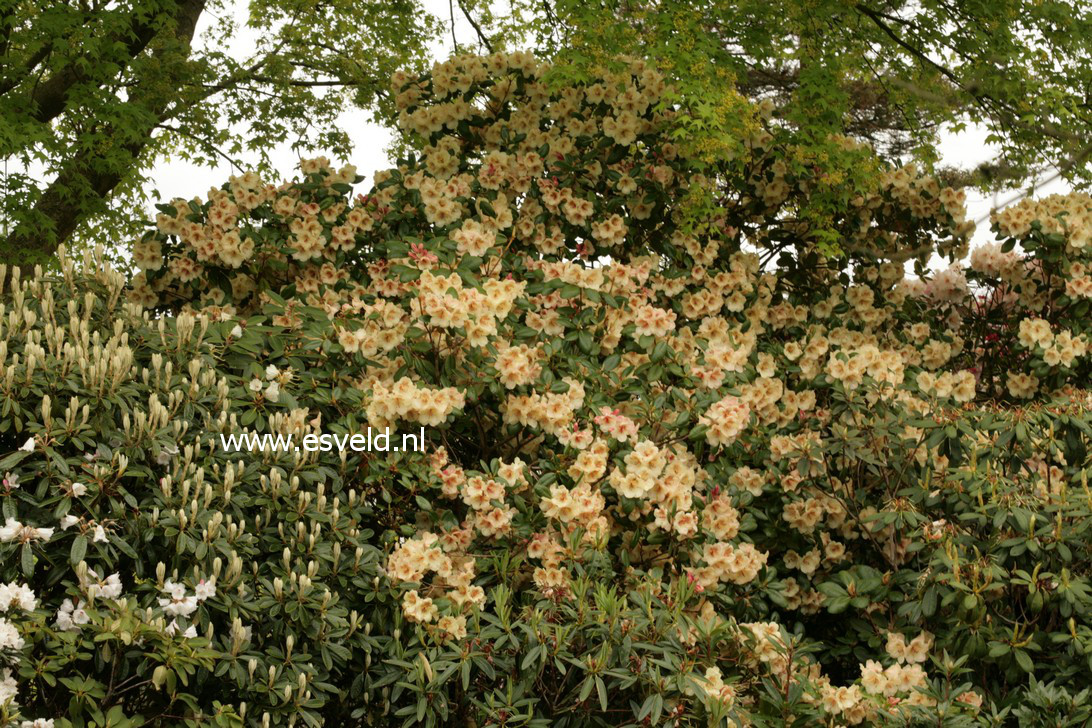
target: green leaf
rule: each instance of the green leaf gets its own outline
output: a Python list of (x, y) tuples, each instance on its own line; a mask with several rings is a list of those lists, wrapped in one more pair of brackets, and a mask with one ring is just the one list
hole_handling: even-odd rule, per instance
[(74, 566), (85, 558), (88, 544), (86, 536), (82, 533), (76, 535), (71, 545), (69, 557), (70, 563)]
[(595, 686), (595, 680), (592, 676), (588, 676), (583, 683), (578, 697), (578, 702), (584, 702), (590, 695), (592, 690)]
[(936, 612), (937, 600), (937, 591), (935, 586), (930, 586), (923, 595), (921, 603), (922, 614), (927, 617), (931, 616)]
[(18, 450), (4, 457), (0, 462), (0, 471), (7, 471), (14, 467), (32, 453), (22, 450)]
[(28, 578), (33, 575), (35, 563), (35, 559), (31, 545), (28, 543), (22, 546), (20, 559), (22, 572)]

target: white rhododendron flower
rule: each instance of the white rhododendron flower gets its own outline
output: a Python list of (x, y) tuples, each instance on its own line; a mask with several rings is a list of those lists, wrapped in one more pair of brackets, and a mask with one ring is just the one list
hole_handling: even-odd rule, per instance
[(33, 611), (37, 605), (37, 598), (32, 590), (25, 584), (12, 583), (0, 584), (0, 612), (6, 612), (17, 607), (24, 611)]
[(83, 603), (79, 600), (65, 599), (56, 614), (55, 623), (58, 629), (62, 631), (71, 631), (78, 630), (80, 626), (90, 623), (90, 618), (84, 608)]
[(9, 517), (0, 529), (0, 542), (11, 542), (28, 543), (34, 541), (44, 541), (50, 539), (54, 532), (54, 528), (37, 528), (23, 524), (15, 519)]
[(0, 706), (15, 699), (17, 695), (17, 684), (11, 672), (10, 668), (3, 668), (0, 672)]
[(24, 646), (24, 642), (15, 625), (3, 617), (0, 617), (0, 652), (10, 650), (19, 650)]
[(103, 580), (95, 570), (88, 569), (85, 576), (81, 581), (81, 588), (89, 599), (101, 598), (106, 599), (117, 599), (121, 595), (123, 588), (119, 574), (115, 573), (110, 575)]

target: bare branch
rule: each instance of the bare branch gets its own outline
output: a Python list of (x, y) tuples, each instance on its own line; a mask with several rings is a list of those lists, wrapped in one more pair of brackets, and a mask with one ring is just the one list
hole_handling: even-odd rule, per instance
[(485, 34), (479, 23), (473, 17), (463, 0), (458, 0), (458, 4), (464, 16), (475, 31), (478, 37), (479, 41), (490, 53), (494, 53), (494, 47), (490, 40)]
[(455, 32), (455, 21), (453, 0), (449, 0), (450, 26), (451, 34), (455, 53), (459, 54), (459, 47)]

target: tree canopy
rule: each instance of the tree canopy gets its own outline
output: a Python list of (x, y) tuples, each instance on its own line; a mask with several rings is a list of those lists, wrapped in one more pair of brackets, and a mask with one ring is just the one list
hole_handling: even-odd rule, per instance
[(810, 131), (820, 141), (832, 132), (847, 133), (869, 141), (889, 156), (913, 154), (928, 162), (936, 161), (935, 140), (940, 129), (981, 123), (1003, 154), (961, 181), (987, 186), (999, 182), (1016, 186), (1046, 165), (1058, 167), (1070, 181), (1084, 186), (1092, 177), (1087, 161), (1092, 148), (1092, 14), (1087, 3), (1073, 0), (1017, 0), (954, 2), (950, 0), (845, 2), (841, 0), (716, 0), (712, 2), (637, 0), (563, 1), (525, 4), (507, 19), (524, 23), (555, 61), (568, 60), (572, 69), (595, 69), (621, 54), (639, 55), (680, 76), (680, 93), (714, 102), (732, 90), (776, 102), (782, 122)]
[[(0, 184), (0, 217), (8, 222), (9, 234), (0, 243), (0, 259), (22, 265), (48, 260), (58, 243), (70, 238), (83, 221), (93, 220), (96, 237), (120, 245), (132, 227), (134, 203), (145, 202), (144, 174), (158, 159), (179, 157), (209, 164), (238, 158), (245, 152), (262, 167), (272, 146), (289, 139), (301, 150), (323, 149), (346, 156), (351, 140), (332, 122), (350, 103), (384, 115), (385, 88), (394, 69), (421, 65), (438, 26), (416, 0), (251, 0), (242, 28), (234, 16), (240, 5), (230, 0), (61, 0), (49, 3), (0, 0), (0, 156), (16, 161), (16, 168), (41, 167), (41, 176), (9, 171)], [(237, 51), (250, 35), (255, 39), (252, 52)], [(208, 24), (204, 39), (194, 37), (202, 21)]]
[[(860, 168), (831, 141), (833, 132), (869, 142), (888, 160), (913, 158), (934, 166), (938, 132), (980, 123), (1003, 152), (970, 174), (948, 170), (941, 177), (950, 183), (1018, 187), (1051, 166), (1079, 187), (1090, 181), (1092, 15), (1076, 0), (976, 2), (877, 0), (849, 3), (838, 0), (604, 2), (520, 0), (507, 5), (471, 0), (450, 3), (447, 18), (432, 17), (417, 0), (378, 3), (365, 0), (66, 0), (49, 4), (0, 0), (0, 152), (20, 169), (36, 165), (45, 171), (34, 179), (20, 171), (4, 176), (1, 214), (10, 232), (0, 246), (4, 260), (23, 265), (48, 259), (57, 245), (87, 224), (100, 240), (118, 242), (136, 231), (125, 214), (146, 200), (144, 173), (158, 160), (176, 157), (209, 164), (246, 156), (260, 168), (268, 167), (268, 149), (288, 139), (302, 151), (320, 150), (347, 158), (351, 140), (331, 122), (351, 103), (390, 121), (391, 105), (382, 88), (396, 67), (420, 67), (429, 60), (428, 42), (451, 29), (454, 49), (488, 51), (534, 46), (540, 56), (554, 60), (554, 83), (590, 78), (617, 65), (621, 56), (642, 57), (681, 80), (667, 104), (685, 104), (692, 123), (678, 134), (712, 158), (735, 154), (741, 100), (764, 100), (773, 105), (779, 128), (793, 130), (797, 166), (831, 168), (830, 159), (841, 160), (841, 170), (828, 181), (854, 190), (875, 183), (876, 168)], [(469, 44), (455, 35), (456, 16), (474, 29)], [(239, 56), (242, 31), (254, 35), (254, 52)], [(202, 44), (193, 37), (201, 19), (209, 19), (208, 36)], [(243, 28), (233, 18), (238, 9), (247, 10)], [(828, 215), (847, 197), (835, 194)]]

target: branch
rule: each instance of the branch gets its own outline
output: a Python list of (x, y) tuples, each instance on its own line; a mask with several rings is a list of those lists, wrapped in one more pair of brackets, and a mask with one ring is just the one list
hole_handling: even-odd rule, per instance
[(14, 88), (40, 64), (50, 53), (53, 47), (52, 42), (43, 45), (36, 53), (31, 56), (23, 66), (21, 70), (12, 72), (10, 77), (0, 85), (0, 94), (6, 93)]
[(360, 86), (374, 82), (374, 79), (364, 79), (352, 80), (334, 79), (302, 80), (292, 79), (285, 81), (266, 76), (253, 76), (250, 80), (261, 83), (278, 84), (284, 83), (289, 86), (298, 87), (333, 87), (340, 86), (351, 87)]
[(453, 0), (449, 0), (450, 26), (454, 50), (457, 55), (459, 51), (458, 41), (455, 34), (454, 11)]
[[(287, 33), (285, 33), (274, 48), (264, 55), (253, 60), (251, 64), (219, 84), (205, 86), (205, 91), (192, 98), (180, 103), (178, 99), (162, 117), (161, 121), (176, 117), (181, 114), (216, 95), (219, 91), (231, 89), (250, 79), (286, 46), (288, 42)], [(285, 31), (292, 29), (300, 18), (300, 9), (296, 8), (285, 27)]]
[[(30, 101), (34, 110), (31, 117), (41, 123), (48, 123), (61, 114), (67, 106), (69, 93), (74, 85), (86, 79), (86, 75), (80, 68), (80, 56), (70, 62), (32, 90)], [(145, 21), (133, 20), (126, 32), (119, 32), (102, 40), (103, 48), (111, 49), (129, 37), (129, 41), (124, 44), (124, 62), (120, 64), (123, 69), (128, 62), (143, 52), (159, 30), (156, 21), (160, 17), (156, 15)]]
[(240, 161), (233, 158), (210, 141), (209, 139), (188, 131), (182, 128), (163, 123), (156, 124), (156, 128), (162, 129), (190, 139), (197, 143), (210, 149), (217, 155), (221, 157), (230, 165), (240, 172), (244, 171), (244, 167)]
[(890, 38), (924, 64), (938, 71), (958, 87), (966, 91), (957, 75), (950, 69), (932, 60), (919, 49), (905, 41), (888, 26), (883, 21), (882, 15), (862, 5), (855, 5), (855, 9), (867, 17)]
[[(290, 80), (275, 79), (267, 76), (252, 76), (243, 80), (259, 83), (264, 83), (272, 85), (285, 85), (295, 87), (335, 87), (339, 86), (350, 87), (360, 86), (372, 82), (372, 80), (343, 80), (339, 79), (307, 80), (288, 79)], [(222, 91), (243, 88), (247, 88), (239, 82), (231, 83), (201, 84), (200, 87), (211, 91)]]
[(485, 34), (477, 21), (473, 17), (463, 0), (457, 0), (460, 9), (467, 20), (475, 31), (481, 44), (491, 53), (495, 52), (492, 43)]
[[(1012, 109), (1011, 105), (987, 93), (977, 92), (966, 86), (955, 72), (931, 59), (918, 48), (905, 41), (887, 25), (883, 21), (884, 15), (861, 5), (854, 5), (855, 10), (871, 20), (881, 31), (923, 64), (934, 69), (946, 78), (962, 91), (974, 99), (977, 104), (984, 108), (994, 106), (996, 110), (1006, 111), (1010, 116), (1008, 124), (1029, 129), (1028, 125), (1020, 121), (1019, 114)], [(1077, 141), (1077, 136), (1045, 120), (1039, 120), (1036, 130), (1061, 141)], [(998, 118), (998, 123), (1004, 126), (1005, 120)]]

